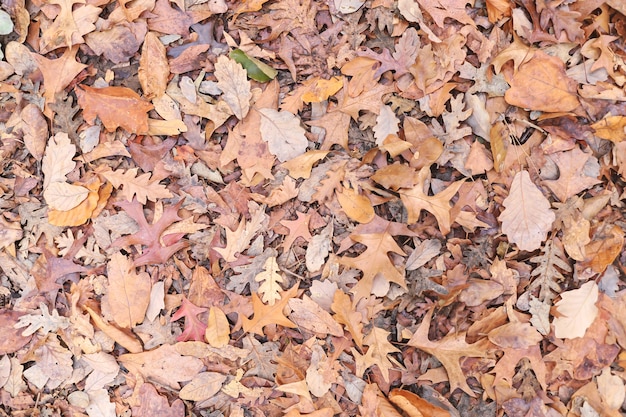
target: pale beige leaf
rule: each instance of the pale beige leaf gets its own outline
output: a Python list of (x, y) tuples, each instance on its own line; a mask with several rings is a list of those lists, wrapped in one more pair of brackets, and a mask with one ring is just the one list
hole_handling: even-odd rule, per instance
[(598, 287), (595, 281), (589, 281), (576, 290), (567, 291), (561, 294), (561, 300), (556, 303), (556, 308), (560, 316), (555, 318), (553, 322), (556, 338), (562, 338), (571, 339), (579, 337), (583, 337), (586, 331), (594, 321), (598, 313), (598, 309), (596, 305), (599, 293)]
[(263, 302), (270, 305), (274, 305), (276, 301), (281, 299), (279, 292), (283, 290), (279, 283), (284, 282), (283, 277), (279, 274), (280, 270), (275, 257), (271, 256), (265, 261), (264, 270), (255, 276), (255, 281), (262, 282), (258, 289), (258, 293), (262, 296), (261, 298)]
[(303, 328), (318, 334), (323, 335), (343, 336), (343, 330), (340, 324), (327, 312), (320, 307), (317, 303), (307, 296), (305, 294), (302, 299), (292, 298), (288, 303), (292, 311), (290, 315), (290, 319), (297, 324), (299, 328)]
[(116, 188), (122, 187), (120, 194), (126, 201), (131, 201), (135, 195), (138, 202), (145, 205), (147, 200), (154, 201), (163, 198), (171, 198), (172, 194), (165, 186), (155, 181), (150, 181), (151, 173), (145, 173), (137, 176), (138, 168), (132, 168), (126, 171), (119, 169), (114, 171), (108, 170), (101, 172), (101, 175), (109, 181)]
[(604, 404), (605, 404), (610, 408), (617, 411), (622, 405), (626, 396), (626, 392), (624, 380), (618, 376), (612, 374), (610, 368), (607, 367), (603, 369), (602, 374), (597, 377), (598, 392), (599, 392)]
[(399, 132), (399, 126), (398, 128), (399, 120), (389, 105), (381, 104), (380, 112), (376, 119), (376, 124), (373, 128), (376, 145), (382, 146), (387, 136), (391, 134), (394, 135)]
[(221, 388), (227, 377), (225, 375), (215, 372), (201, 372), (194, 377), (191, 381), (180, 390), (179, 397), (184, 400), (195, 401), (203, 401), (209, 399), (222, 389)]
[(262, 139), (268, 143), (269, 151), (277, 157), (279, 161), (284, 162), (299, 156), (303, 154), (306, 150), (308, 145), (308, 141), (305, 135), (305, 129), (301, 127), (300, 119), (291, 113), (284, 111), (278, 111), (268, 108), (259, 109), (261, 116), (261, 124), (260, 129)]
[(48, 207), (55, 210), (64, 211), (70, 210), (76, 207), (87, 198), (89, 191), (88, 189), (82, 186), (74, 185), (64, 182), (53, 182), (44, 190), (43, 195)]
[(223, 98), (237, 118), (241, 120), (247, 115), (250, 108), (250, 101), (252, 97), (250, 81), (247, 78), (247, 72), (243, 67), (233, 60), (223, 55), (218, 58), (215, 67), (214, 74), (218, 81), (217, 85), (223, 93)]
[(131, 261), (119, 252), (111, 255), (111, 260), (107, 266), (108, 280), (108, 295), (107, 297), (113, 318), (118, 325), (125, 328), (129, 328), (143, 321), (150, 301), (151, 285), (150, 276), (145, 272), (138, 274), (135, 271)]
[(44, 152), (48, 135), (48, 124), (40, 109), (36, 105), (31, 103), (25, 106), (21, 113), (21, 129), (22, 127), (24, 144), (33, 157), (39, 161), (43, 158)]
[(230, 328), (228, 320), (224, 312), (219, 307), (212, 306), (209, 311), (209, 315), (207, 324), (207, 328), (205, 332), (205, 338), (210, 345), (216, 348), (220, 348), (229, 344), (230, 338)]
[(517, 173), (513, 179), (510, 192), (503, 202), (505, 209), (498, 218), (502, 223), (502, 231), (507, 235), (510, 242), (515, 244), (522, 250), (533, 251), (539, 248), (550, 230), (555, 219), (555, 215), (550, 207), (550, 203), (532, 181), (526, 170)]
[(76, 147), (71, 142), (67, 133), (60, 132), (49, 139), (42, 162), (42, 171), (44, 175), (44, 181), (43, 188), (46, 189), (52, 182), (65, 182), (67, 174), (73, 170), (76, 164), (72, 159), (76, 151)]

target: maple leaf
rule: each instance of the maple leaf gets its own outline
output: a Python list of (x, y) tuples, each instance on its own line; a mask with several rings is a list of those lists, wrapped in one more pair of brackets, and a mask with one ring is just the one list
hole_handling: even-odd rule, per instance
[(550, 203), (532, 181), (527, 171), (523, 170), (516, 174), (512, 181), (510, 193), (503, 202), (504, 209), (498, 218), (502, 223), (502, 230), (508, 237), (511, 243), (516, 244), (521, 250), (532, 251), (539, 248), (549, 232), (556, 217), (554, 213), (550, 208)]
[(453, 183), (444, 190), (435, 195), (430, 196), (424, 192), (426, 182), (430, 175), (430, 166), (425, 166), (417, 173), (417, 183), (411, 188), (401, 188), (399, 192), (401, 199), (408, 211), (408, 223), (414, 223), (418, 220), (422, 210), (426, 210), (436, 217), (441, 233), (445, 235), (449, 233), (452, 220), (450, 217), (450, 201), (454, 196), (464, 182), (464, 180), (460, 180)]
[(172, 322), (184, 317), (185, 318), (184, 325), (184, 330), (182, 334), (177, 337), (177, 341), (187, 341), (191, 340), (196, 341), (204, 341), (207, 325), (198, 318), (198, 315), (202, 314), (208, 310), (203, 307), (199, 307), (190, 302), (187, 298), (183, 296), (181, 306), (172, 317)]
[[(363, 244), (367, 247), (366, 251), (354, 258), (343, 256), (340, 261), (343, 265), (359, 269), (363, 272), (363, 276), (359, 281), (350, 291), (354, 294), (355, 302), (372, 294), (382, 297), (388, 292), (391, 283), (395, 283), (404, 288), (407, 288), (404, 276), (404, 273), (400, 272), (390, 260), (388, 253), (391, 252), (404, 256), (406, 255), (388, 232), (379, 233), (351, 235), (350, 239)], [(374, 287), (374, 280), (377, 275), (384, 279), (381, 285)]]
[(135, 259), (133, 265), (138, 266), (153, 264), (164, 263), (175, 253), (187, 246), (186, 242), (179, 240), (182, 234), (169, 235), (174, 244), (163, 246), (160, 242), (161, 236), (168, 227), (175, 222), (181, 220), (177, 213), (184, 200), (180, 200), (177, 204), (167, 207), (158, 221), (152, 224), (148, 223), (143, 212), (143, 206), (135, 199), (131, 202), (119, 202), (115, 204), (120, 207), (131, 217), (136, 221), (140, 228), (139, 232), (134, 234), (121, 237), (111, 243), (111, 247), (126, 247), (137, 244), (147, 246), (142, 255)]
[(264, 336), (263, 328), (267, 325), (271, 324), (275, 324), (291, 328), (298, 327), (283, 314), (283, 310), (291, 298), (295, 296), (298, 290), (298, 284), (296, 283), (288, 290), (281, 293), (281, 299), (273, 305), (265, 305), (254, 292), (252, 295), (252, 299), (254, 314), (251, 319), (242, 316), (243, 330), (245, 331)]
[(430, 325), (434, 309), (430, 309), (424, 318), (422, 322), (407, 344), (418, 348), (436, 357), (443, 365), (447, 373), (450, 384), (450, 391), (452, 392), (459, 388), (472, 397), (476, 396), (467, 383), (460, 366), (459, 360), (463, 357), (476, 357), (481, 358), (487, 356), (488, 340), (482, 339), (472, 344), (468, 344), (465, 340), (465, 333), (450, 333), (440, 340), (433, 342), (428, 337)]

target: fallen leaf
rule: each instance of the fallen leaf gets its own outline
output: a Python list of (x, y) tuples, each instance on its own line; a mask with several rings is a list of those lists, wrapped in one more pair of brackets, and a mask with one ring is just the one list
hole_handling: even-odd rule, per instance
[(555, 304), (557, 310), (560, 315), (553, 320), (556, 338), (561, 338), (572, 339), (584, 336), (587, 330), (595, 320), (599, 310), (596, 306), (599, 292), (597, 284), (593, 281), (589, 281), (576, 290), (567, 291), (561, 294), (561, 300)]
[(223, 98), (237, 118), (243, 120), (246, 116), (250, 108), (250, 101), (252, 97), (250, 82), (248, 81), (246, 72), (241, 65), (225, 56), (220, 56), (215, 65), (215, 76), (218, 80), (217, 85), (223, 93)]
[(150, 301), (151, 282), (150, 277), (146, 272), (136, 273), (132, 264), (127, 257), (118, 252), (112, 255), (110, 261), (107, 266), (108, 282), (108, 290), (107, 299), (113, 318), (118, 325), (124, 328), (130, 328), (143, 321)]
[(242, 316), (243, 328), (244, 331), (264, 336), (263, 328), (267, 325), (271, 324), (275, 324), (291, 328), (298, 327), (284, 315), (283, 310), (289, 301), (298, 292), (298, 285), (296, 284), (288, 290), (281, 293), (281, 299), (273, 305), (265, 305), (254, 292), (252, 295), (252, 300), (254, 311), (254, 316), (250, 319)]
[(258, 109), (261, 115), (260, 130), (262, 139), (268, 143), (269, 151), (277, 157), (279, 161), (284, 162), (302, 155), (306, 151), (308, 144), (304, 128), (301, 128), (300, 119), (288, 112), (284, 111), (278, 111), (268, 108)]
[(502, 223), (502, 230), (507, 236), (510, 242), (516, 244), (521, 250), (530, 251), (538, 249), (546, 238), (548, 233), (551, 229), (556, 216), (550, 208), (549, 202), (531, 180), (527, 171), (523, 170), (517, 173), (512, 181), (510, 192), (503, 202), (504, 209), (498, 218)]

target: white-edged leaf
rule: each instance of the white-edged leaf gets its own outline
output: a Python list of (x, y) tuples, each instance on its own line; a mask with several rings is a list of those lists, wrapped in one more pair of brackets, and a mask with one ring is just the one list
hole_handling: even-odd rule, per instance
[(52, 209), (62, 211), (67, 211), (76, 207), (87, 198), (89, 191), (88, 189), (82, 186), (74, 185), (64, 182), (53, 182), (44, 190), (43, 195), (48, 206)]
[(223, 98), (238, 119), (242, 120), (247, 114), (250, 108), (250, 101), (252, 97), (251, 86), (246, 71), (240, 64), (222, 54), (218, 59), (215, 65), (215, 69), (214, 74), (218, 81), (217, 85), (223, 93)]
[(561, 294), (561, 300), (556, 303), (556, 308), (561, 317), (554, 318), (553, 323), (555, 330), (555, 336), (559, 338), (574, 339), (572, 338), (583, 337), (586, 331), (594, 321), (598, 313), (598, 309), (595, 305), (598, 299), (599, 290), (597, 284), (593, 281), (589, 281), (577, 289), (565, 292)]
[(268, 143), (269, 151), (277, 157), (282, 162), (292, 159), (303, 154), (307, 150), (308, 142), (305, 133), (305, 129), (301, 127), (300, 119), (291, 113), (286, 111), (278, 111), (268, 108), (264, 108), (259, 110), (262, 116), (261, 121), (261, 138)]

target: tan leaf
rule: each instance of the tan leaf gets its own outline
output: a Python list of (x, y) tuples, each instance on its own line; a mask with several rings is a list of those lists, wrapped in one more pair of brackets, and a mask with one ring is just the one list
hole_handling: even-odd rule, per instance
[(151, 285), (150, 276), (145, 272), (137, 274), (130, 260), (125, 256), (118, 252), (112, 255), (107, 267), (108, 279), (108, 292), (107, 297), (113, 318), (118, 325), (125, 328), (130, 328), (143, 321), (150, 301)]
[(344, 291), (339, 289), (335, 292), (331, 308), (335, 315), (335, 320), (339, 323), (345, 325), (348, 331), (359, 348), (363, 349), (363, 332), (362, 315), (353, 308), (352, 303), (349, 296), (343, 292)]
[(81, 85), (75, 89), (79, 104), (83, 109), (83, 116), (87, 122), (93, 124), (96, 117), (99, 117), (106, 129), (111, 132), (120, 127), (131, 133), (142, 134), (147, 134), (149, 129), (147, 112), (153, 108), (152, 105), (140, 97), (137, 93), (130, 89), (125, 87), (116, 87), (94, 88), (85, 85)]
[(373, 128), (376, 145), (382, 146), (388, 135), (395, 135), (399, 130), (398, 123), (399, 125), (399, 120), (390, 106), (381, 104), (378, 116), (376, 120), (376, 124)]
[(46, 142), (48, 138), (48, 125), (40, 109), (33, 103), (27, 105), (22, 109), (21, 114), (22, 123), (21, 126), (24, 136), (24, 143), (27, 149), (36, 160), (41, 161), (46, 146)]
[(331, 335), (339, 337), (344, 335), (343, 330), (339, 324), (333, 319), (331, 315), (320, 307), (317, 303), (306, 296), (301, 299), (292, 298), (289, 302), (289, 307), (293, 310), (289, 317), (300, 327), (320, 335)]
[(78, 185), (74, 185), (64, 182), (55, 182), (51, 184), (44, 190), (43, 195), (47, 205), (52, 209), (56, 210), (65, 211), (70, 210), (74, 208), (87, 198), (89, 191), (87, 188)]
[(368, 223), (376, 216), (370, 199), (351, 188), (343, 187), (341, 192), (336, 193), (337, 199), (345, 213), (353, 220), (362, 223)]
[(72, 159), (76, 151), (76, 147), (71, 142), (67, 133), (59, 132), (49, 140), (42, 162), (42, 171), (44, 175), (44, 181), (43, 188), (46, 189), (51, 183), (58, 182), (65, 182), (67, 174), (73, 170), (76, 164)]
[(621, 115), (613, 116), (609, 114), (602, 119), (591, 125), (594, 130), (595, 135), (603, 139), (609, 140), (615, 143), (619, 143), (626, 140), (626, 117)]
[(119, 194), (128, 201), (132, 201), (135, 195), (141, 204), (146, 204), (146, 200), (155, 201), (162, 198), (171, 198), (172, 194), (165, 186), (155, 181), (150, 181), (151, 173), (145, 173), (137, 176), (138, 168), (132, 168), (126, 171), (120, 169), (113, 171), (109, 169), (99, 173), (110, 182), (116, 188), (123, 187)]
[(265, 305), (254, 292), (252, 298), (254, 313), (252, 320), (242, 316), (243, 328), (244, 332), (249, 332), (264, 336), (263, 327), (269, 324), (275, 324), (291, 328), (298, 327), (294, 323), (287, 318), (283, 313), (284, 308), (291, 298), (295, 296), (298, 290), (298, 285), (297, 283), (286, 291), (281, 294), (281, 300), (273, 305)]
[[(385, 381), (389, 381), (389, 373), (392, 367), (394, 366), (387, 356), (392, 353), (401, 351), (391, 344), (388, 340), (390, 332), (378, 327), (373, 327), (369, 334), (364, 339), (364, 344), (369, 347), (365, 355), (354, 355), (357, 360), (357, 375), (362, 375), (369, 366), (377, 365), (381, 372)], [(353, 353), (357, 352), (352, 348)]]
[(398, 407), (402, 409), (409, 417), (421, 417), (425, 416), (432, 417), (449, 417), (451, 416), (450, 412), (429, 402), (410, 391), (398, 389), (393, 389), (389, 394), (389, 400)]
[(572, 339), (584, 336), (587, 330), (595, 320), (599, 310), (596, 306), (599, 294), (598, 285), (593, 281), (589, 281), (576, 290), (567, 291), (561, 294), (561, 300), (556, 303), (556, 308), (560, 316), (555, 318), (553, 322), (556, 337), (561, 338)]
[(93, 216), (97, 216), (100, 205), (105, 205), (110, 195), (112, 187), (101, 187), (100, 181), (93, 181), (85, 185), (89, 192), (84, 200), (75, 207), (69, 210), (65, 211), (50, 209), (48, 212), (48, 220), (50, 224), (57, 226), (79, 226), (85, 223)]
[(216, 348), (227, 346), (230, 340), (230, 328), (228, 320), (223, 311), (219, 307), (212, 306), (209, 311), (207, 326), (205, 333), (205, 338), (210, 345)]
[(252, 97), (250, 82), (247, 78), (247, 72), (242, 66), (233, 60), (223, 55), (221, 55), (215, 64), (215, 70), (214, 74), (218, 81), (217, 85), (223, 93), (223, 98), (238, 119), (243, 120), (246, 116), (250, 108), (250, 101)]
[(517, 173), (513, 179), (510, 192), (503, 202), (505, 209), (498, 218), (502, 223), (502, 230), (508, 237), (510, 242), (515, 244), (522, 250), (533, 251), (539, 248), (551, 229), (556, 216), (550, 208), (549, 202), (531, 180), (528, 172), (524, 170)]
[(201, 401), (208, 400), (221, 390), (223, 384), (227, 379), (226, 375), (215, 372), (202, 372), (194, 376), (194, 378), (180, 390), (179, 397), (184, 400), (193, 401)]
[(302, 155), (306, 150), (308, 145), (308, 141), (305, 135), (305, 129), (301, 127), (300, 119), (291, 113), (284, 111), (279, 111), (269, 108), (258, 109), (261, 116), (260, 130), (262, 139), (268, 143), (269, 151), (277, 157), (279, 161), (284, 162)]
[(282, 163), (281, 166), (289, 171), (289, 175), (295, 179), (302, 178), (306, 179), (310, 177), (312, 168), (314, 164), (325, 157), (330, 152), (323, 150), (310, 150), (305, 153), (287, 161)]
[(564, 63), (559, 58), (548, 55), (538, 50), (531, 60), (522, 65), (511, 81), (511, 88), (505, 92), (505, 99), (509, 104), (523, 108), (548, 112), (567, 112), (572, 111), (580, 105), (577, 93), (577, 83), (566, 75)]
[(143, 91), (146, 98), (160, 97), (165, 93), (167, 86), (168, 78), (170, 74), (169, 64), (167, 60), (165, 47), (154, 32), (148, 32), (145, 37), (140, 59), (139, 64), (138, 77)]
[(265, 262), (263, 269), (265, 269), (254, 277), (255, 281), (263, 283), (258, 287), (258, 293), (262, 295), (261, 299), (265, 304), (274, 305), (276, 301), (281, 299), (279, 292), (283, 290), (280, 284), (285, 281), (280, 274), (280, 270), (274, 256), (270, 256)]

